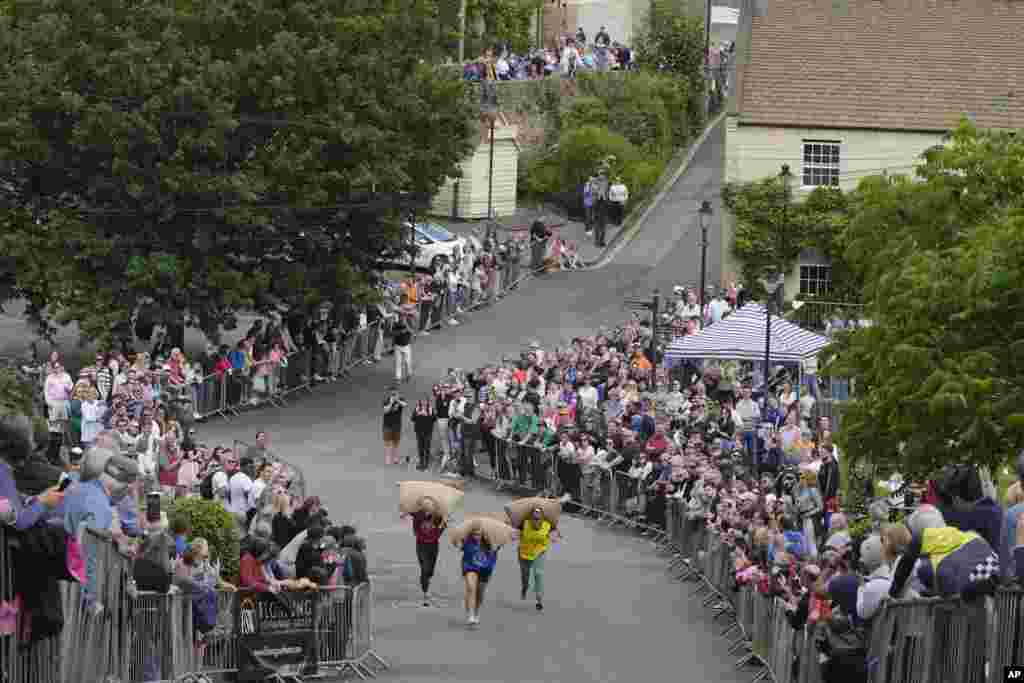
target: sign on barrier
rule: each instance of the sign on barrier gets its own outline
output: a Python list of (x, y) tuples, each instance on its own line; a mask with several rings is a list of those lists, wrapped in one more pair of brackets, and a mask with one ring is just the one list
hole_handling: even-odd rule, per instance
[(247, 593), (240, 595), (236, 602), (238, 613), (236, 617), (238, 628), (238, 681), (257, 683), (274, 676), (289, 678), (299, 677), (317, 668), (318, 645), (316, 636), (318, 599), (317, 593), (299, 595), (264, 593)]

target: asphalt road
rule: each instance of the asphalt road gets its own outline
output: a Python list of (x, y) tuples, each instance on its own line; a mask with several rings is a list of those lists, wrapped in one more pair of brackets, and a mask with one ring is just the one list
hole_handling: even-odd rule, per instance
[[(729, 683), (750, 678), (734, 670), (725, 642), (698, 601), (689, 599), (687, 587), (670, 582), (650, 543), (625, 532), (609, 531), (592, 522), (568, 517), (563, 524), (566, 540), (553, 549), (547, 563), (546, 611), (537, 614), (532, 601), (520, 602), (515, 548), (503, 549), (477, 630), (465, 629), (457, 551), (445, 544), (435, 581), (440, 606), (426, 609), (418, 605), (417, 571), (411, 529), (398, 518), (396, 481), (417, 475), (383, 464), (380, 417), (382, 400), (394, 368), (388, 358), (382, 364), (355, 370), (351, 382), (325, 385), (279, 409), (269, 408), (201, 426), (201, 438), (209, 443), (251, 440), (257, 430), (269, 429), (276, 452), (303, 468), (309, 488), (326, 502), (335, 521), (354, 522), (368, 541), (368, 556), (376, 584), (376, 648), (394, 667), (380, 678), (408, 683), (513, 681), (555, 683), (628, 681), (646, 683)], [(452, 366), (470, 370), (518, 351), (533, 338), (550, 345), (624, 319), (623, 297), (645, 295), (656, 285), (669, 293), (673, 284), (697, 281), (699, 264), (697, 206), (702, 198), (717, 199), (721, 167), (721, 135), (712, 135), (637, 238), (620, 250), (612, 263), (601, 270), (554, 274), (532, 281), (495, 307), (474, 314), (466, 324), (414, 341), (413, 362), (416, 378), (403, 388), (408, 400), (427, 394), (432, 382)], [(469, 488), (466, 511), (500, 511), (507, 499), (481, 483)], [(10, 319), (0, 330), (5, 347), (12, 351), (23, 334)], [(712, 226), (708, 281), (718, 280), (716, 228)], [(402, 448), (410, 456), (415, 452), (411, 426), (407, 423)]]
[[(393, 370), (388, 358), (382, 364), (357, 370), (350, 385), (328, 385), (282, 409), (267, 410), (201, 428), (208, 441), (251, 437), (257, 429), (270, 428), (278, 452), (304, 468), (310, 487), (327, 502), (335, 519), (355, 522), (366, 539), (376, 587), (376, 647), (395, 667), (381, 678), (406, 682), (462, 681), (469, 683), (496, 681), (544, 682), (639, 681), (646, 683), (728, 683), (749, 678), (734, 670), (727, 648), (700, 602), (689, 598), (688, 589), (667, 579), (665, 564), (648, 541), (572, 517), (564, 522), (565, 541), (554, 548), (548, 561), (546, 611), (537, 614), (532, 601), (520, 602), (515, 548), (503, 549), (478, 630), (465, 629), (457, 551), (445, 545), (434, 584), (441, 604), (434, 608), (419, 607), (413, 538), (409, 526), (398, 518), (395, 482), (417, 475), (384, 466), (380, 443), (380, 406)], [(646, 294), (656, 285), (669, 292), (672, 285), (699, 279), (697, 203), (708, 196), (717, 202), (721, 137), (713, 134), (639, 235), (619, 252), (612, 264), (595, 271), (555, 274), (533, 281), (498, 306), (475, 314), (467, 323), (414, 342), (415, 380), (403, 390), (410, 400), (426, 394), (432, 382), (450, 367), (474, 369), (504, 355), (514, 355), (533, 338), (550, 345), (623, 319), (622, 297)], [(466, 511), (499, 511), (508, 499), (480, 483), (469, 488)], [(709, 281), (718, 280), (717, 243), (709, 249)], [(412, 456), (414, 438), (407, 424), (402, 449)]]

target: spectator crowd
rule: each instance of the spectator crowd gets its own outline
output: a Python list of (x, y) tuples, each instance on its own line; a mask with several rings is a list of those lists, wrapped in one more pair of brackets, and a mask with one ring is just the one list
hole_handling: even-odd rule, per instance
[[(416, 436), (416, 466), (425, 471), (437, 460), (446, 475), (476, 476), (482, 455), (495, 479), (512, 480), (520, 463), (503, 456), (502, 442), (531, 446), (547, 454), (554, 494), (566, 494), (570, 513), (595, 514), (616, 494), (628, 514), (647, 528), (666, 528), (669, 514), (680, 515), (689, 535), (714, 534), (732, 549), (735, 584), (783, 599), (792, 628), (823, 624), (821, 645), (825, 681), (864, 680), (870, 623), (885, 599), (921, 595), (958, 595), (974, 601), (1024, 573), (1024, 495), (1020, 481), (1008, 490), (1004, 506), (987, 471), (953, 464), (908, 491), (899, 511), (880, 498), (864, 510), (850, 509), (843, 499), (843, 455), (834, 442), (830, 417), (817, 414), (814, 390), (782, 377), (756, 397), (749, 367), (723, 377), (722, 367), (659, 369), (649, 326), (634, 319), (613, 330), (574, 339), (566, 348), (546, 349), (533, 342), (519, 357), (467, 373), (454, 368), (407, 412)], [(430, 297), (444, 297), (456, 312), (492, 291), (500, 272), (500, 247), (489, 241), (430, 274), (383, 287), (384, 303), (310, 321), (276, 318), (254, 325), (234, 348), (210, 346), (204, 359), (191, 364), (179, 348), (100, 354), (73, 379), (56, 354), (39, 374), (49, 434), (43, 457), (33, 468), (34, 434), (28, 420), (6, 416), (0, 423), (0, 520), (23, 534), (61, 542), (40, 545), (65, 553), (86, 526), (109, 535), (134, 554), (139, 589), (193, 594), (195, 627), (203, 634), (216, 624), (216, 591), (240, 588), (271, 592), (353, 584), (367, 580), (365, 544), (352, 526), (334, 523), (318, 499), (299, 492), (300, 473), (274, 457), (265, 431), (247, 449), (207, 445), (196, 433), (197, 377), (220, 372), (245, 376), (256, 393), (274, 394), (272, 381), (258, 382), (260, 364), (278, 365), (300, 348), (313, 350), (315, 378), (325, 381), (340, 376), (332, 333), (366, 330), (371, 321), (399, 318), (419, 331), (429, 328), (420, 317), (434, 315)], [(166, 516), (150, 502), (200, 498), (223, 509), (240, 541), (238, 576), (225, 577), (207, 539), (195, 535), (188, 515)], [(714, 324), (742, 302), (742, 290), (731, 287), (709, 294), (701, 311), (696, 293), (678, 287), (671, 311), (673, 327)], [(389, 399), (384, 419), (389, 449), (397, 449), (404, 403)], [(88, 556), (83, 573), (87, 585), (96, 579)], [(1016, 467), (1024, 480), (1024, 452)]]
[(560, 37), (557, 45), (532, 50), (523, 54), (516, 54), (506, 45), (485, 49), (477, 59), (466, 63), (463, 68), (463, 79), (472, 82), (489, 81), (536, 80), (558, 75), (564, 78), (572, 78), (581, 72), (602, 72), (616, 70), (627, 71), (635, 68), (631, 48), (610, 39), (606, 27), (602, 26), (591, 43), (587, 43), (587, 37), (582, 27), (575, 34)]
[[(864, 681), (871, 621), (886, 598), (959, 595), (969, 602), (992, 593), (1001, 583), (1016, 581), (1024, 571), (1024, 501), (1019, 483), (1011, 487), (1002, 506), (989, 473), (967, 465), (948, 466), (927, 482), (905, 487), (897, 506), (883, 495), (870, 500), (868, 509), (850, 509), (843, 499), (843, 456), (833, 439), (831, 417), (817, 414), (812, 386), (801, 389), (784, 375), (769, 385), (769, 396), (755, 396), (752, 378), (724, 381), (721, 368), (661, 370), (649, 349), (650, 329), (633, 319), (617, 330), (574, 339), (568, 348), (544, 350), (535, 342), (517, 359), (466, 373), (452, 369), (411, 412), (417, 441), (418, 467), (427, 470), (439, 455), (443, 472), (459, 476), (474, 476), (482, 455), (496, 480), (515, 480), (519, 461), (502, 457), (501, 442), (535, 447), (547, 454), (555, 493), (569, 496), (568, 511), (594, 515), (606, 510), (614, 486), (625, 512), (647, 528), (665, 528), (670, 514), (682, 521), (688, 535), (714, 534), (732, 550), (734, 586), (751, 585), (764, 595), (782, 598), (794, 629), (818, 623), (824, 681)], [(708, 302), (710, 323), (733, 306), (736, 295), (728, 290)], [(683, 291), (678, 305), (679, 315), (689, 320), (701, 316), (693, 295)], [(1024, 452), (1017, 473), (1024, 480)]]
[[(267, 432), (257, 433), (254, 444), (210, 445), (198, 434), (193, 394), (202, 388), (191, 381), (206, 372), (235, 373), (251, 386), (259, 387), (260, 363), (280, 363), (286, 352), (317, 345), (321, 323), (288, 326), (279, 319), (255, 324), (235, 347), (209, 347), (207, 357), (192, 365), (179, 349), (101, 353), (73, 379), (58, 354), (53, 354), (38, 374), (47, 430), (39, 436), (28, 416), (0, 415), (0, 524), (6, 527), (2, 542), (33, 549), (31, 571), (14, 556), (13, 573), (0, 572), (0, 635), (17, 637), (24, 645), (60, 632), (63, 622), (57, 585), (60, 580), (77, 580), (85, 603), (98, 599), (100, 573), (96, 546), (86, 541), (87, 529), (116, 544), (131, 561), (136, 589), (152, 593), (183, 592), (191, 596), (195, 633), (208, 634), (217, 624), (217, 591), (243, 589), (274, 592), (358, 584), (367, 580), (365, 545), (352, 526), (333, 523), (317, 498), (305, 498), (301, 472), (274, 456)], [(193, 529), (193, 513), (200, 514), (203, 534)], [(159, 672), (147, 670), (145, 680), (160, 680)], [(224, 546), (223, 538), (236, 536), (238, 544)], [(235, 558), (224, 557), (225, 548), (235, 548)], [(0, 646), (0, 659), (9, 651)]]

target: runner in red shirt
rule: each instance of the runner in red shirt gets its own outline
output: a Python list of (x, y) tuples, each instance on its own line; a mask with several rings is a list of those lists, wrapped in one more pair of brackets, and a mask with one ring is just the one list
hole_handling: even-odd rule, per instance
[(425, 498), (419, 510), (412, 515), (413, 529), (416, 539), (416, 552), (421, 571), (420, 578), (420, 584), (423, 594), (423, 603), (424, 607), (432, 605), (429, 590), (430, 582), (433, 577), (437, 560), (440, 540), (447, 526), (447, 521), (438, 514), (436, 503), (431, 498)]

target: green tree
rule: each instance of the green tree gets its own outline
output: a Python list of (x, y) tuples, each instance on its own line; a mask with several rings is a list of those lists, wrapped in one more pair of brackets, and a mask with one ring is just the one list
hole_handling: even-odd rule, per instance
[(732, 251), (741, 264), (743, 282), (758, 296), (763, 295), (761, 278), (770, 278), (781, 272), (789, 272), (805, 249), (818, 249), (835, 264), (837, 289), (846, 289), (846, 296), (855, 297), (857, 279), (846, 271), (841, 258), (841, 237), (847, 220), (848, 198), (836, 188), (817, 188), (801, 202), (796, 202), (791, 191), (780, 177), (770, 177), (756, 182), (727, 184), (722, 191), (723, 204), (734, 217), (735, 223)]
[[(506, 42), (514, 52), (523, 53), (536, 43), (536, 38), (531, 32), (531, 21), (542, 6), (542, 0), (468, 0), (466, 7), (467, 19), (467, 26), (471, 26), (481, 20), (483, 32), (476, 37), (472, 47), (476, 52)], [(468, 58), (474, 53), (467, 53)]]
[(28, 378), (24, 377), (14, 368), (0, 368), (0, 415), (16, 415), (20, 414), (35, 415), (35, 395), (34, 386)]
[(855, 394), (844, 410), (839, 442), (854, 459), (901, 467), (906, 475), (925, 475), (952, 461), (1001, 467), (1024, 442), (1024, 142), (1006, 133), (981, 133), (966, 123), (955, 131), (946, 147), (929, 152), (917, 172), (919, 183), (878, 177), (862, 182), (843, 237), (846, 261), (863, 281), (870, 327), (844, 334), (827, 350), (826, 372), (854, 379)]
[(79, 323), (86, 338), (103, 339), (144, 305), (159, 321), (184, 321), (211, 334), (232, 323), (237, 310), (283, 303), (300, 306), (369, 298), (374, 259), (383, 247), (400, 244), (402, 234), (393, 201), (379, 202), (368, 192), (431, 194), (468, 154), (475, 110), (464, 85), (431, 69), (444, 46), (406, 37), (436, 33), (435, 0), (341, 4), (320, 0), (231, 0), (215, 3), (107, 2), (97, 5), (60, 0), (39, 3), (14, 0), (0, 24), (0, 189), (6, 210), (0, 218), (0, 248), (15, 276), (10, 292), (25, 298), (45, 320)]
[(634, 52), (638, 63), (643, 70), (658, 73), (669, 73), (686, 83), (688, 89), (687, 112), (689, 121), (697, 123), (694, 130), (699, 130), (704, 121), (704, 108), (703, 95), (707, 90), (704, 79), (705, 45), (704, 20), (689, 13), (680, 3), (669, 0), (652, 0), (642, 28), (634, 39)]

